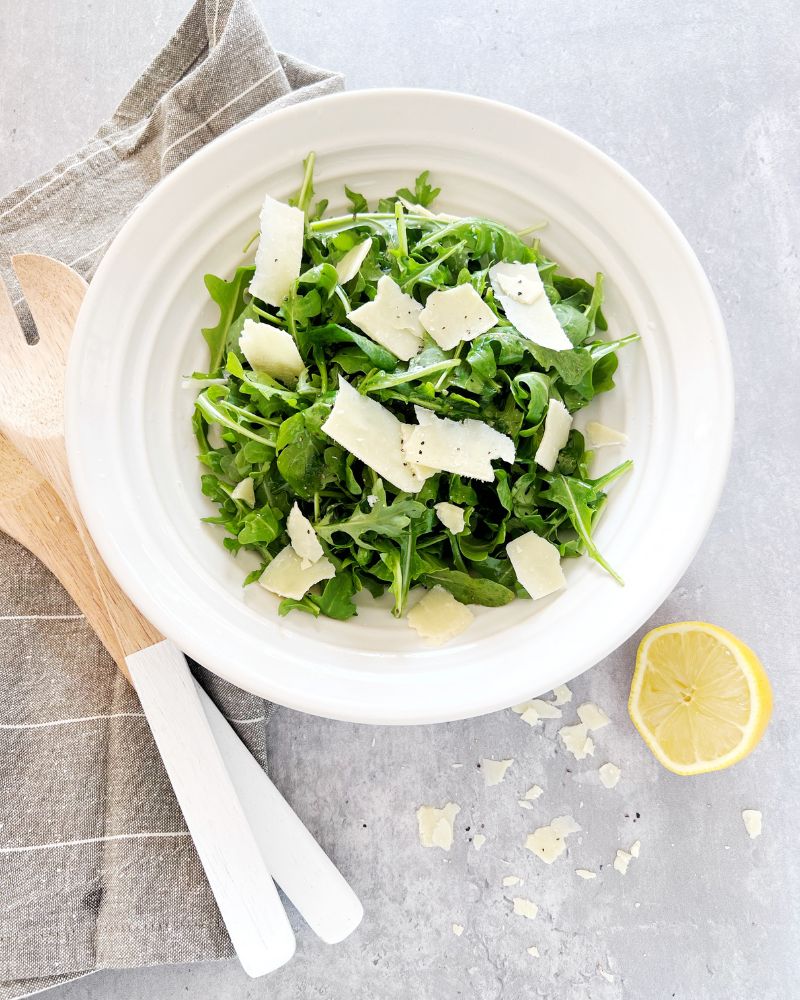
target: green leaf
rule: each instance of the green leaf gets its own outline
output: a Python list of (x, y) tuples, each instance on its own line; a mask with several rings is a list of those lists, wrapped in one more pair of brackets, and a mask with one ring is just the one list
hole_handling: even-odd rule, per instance
[(346, 196), (351, 203), (353, 214), (368, 213), (369, 209), (368, 203), (365, 197), (361, 194), (352, 190), (346, 185), (344, 188)]
[(278, 454), (277, 463), (278, 470), (285, 481), (303, 499), (312, 500), (315, 493), (324, 487), (326, 481), (323, 445), (314, 436), (307, 424), (306, 412), (301, 412), (283, 421), (278, 432), (277, 445)]
[(280, 616), (285, 616), (294, 610), (296, 610), (308, 613), (315, 617), (319, 617), (320, 609), (311, 597), (307, 596), (299, 600), (287, 598), (285, 598), (280, 601), (278, 608), (278, 612)]
[(439, 187), (435, 188), (428, 183), (429, 171), (425, 170), (415, 179), (415, 187), (413, 192), (407, 187), (400, 189), (396, 192), (398, 196), (403, 198), (408, 201), (419, 205), (425, 208), (429, 207), (441, 191)]
[(582, 542), (587, 553), (613, 577), (618, 583), (623, 584), (623, 580), (604, 558), (594, 542), (592, 536), (593, 519), (604, 494), (591, 483), (562, 475), (549, 477), (549, 489), (543, 494), (544, 500), (562, 506), (567, 512), (571, 525)]
[(462, 572), (451, 570), (443, 570), (428, 574), (422, 579), (426, 586), (432, 587), (438, 584), (451, 593), (462, 604), (474, 604), (492, 607), (502, 606), (511, 602), (515, 595), (513, 590), (501, 584), (485, 578), (474, 577)]
[(352, 573), (344, 570), (339, 570), (335, 576), (327, 581), (320, 596), (311, 596), (310, 599), (323, 615), (338, 620), (347, 620), (357, 614), (357, 609), (353, 601), (353, 597), (356, 590), (356, 582)]
[(254, 266), (242, 266), (237, 269), (232, 279), (227, 281), (212, 274), (205, 274), (204, 282), (211, 298), (219, 306), (219, 320), (215, 327), (202, 328), (202, 334), (209, 348), (209, 373), (216, 372), (221, 366), (225, 351), (229, 330), (233, 322), (245, 307), (245, 297), (246, 288), (254, 272)]
[(329, 521), (325, 519), (315, 524), (316, 533), (326, 542), (333, 542), (335, 533), (343, 533), (349, 535), (356, 543), (364, 545), (363, 536), (370, 533), (391, 538), (401, 537), (413, 519), (420, 517), (425, 510), (424, 505), (401, 494), (391, 503), (387, 502), (383, 481), (377, 478), (370, 494), (375, 498), (371, 506), (369, 501), (364, 501), (349, 518), (339, 521)]
[(311, 328), (308, 332), (308, 337), (311, 343), (325, 345), (344, 343), (353, 343), (368, 358), (372, 366), (385, 371), (393, 371), (398, 365), (398, 358), (387, 350), (367, 337), (338, 324), (330, 323), (323, 326)]
[(270, 507), (264, 507), (245, 516), (242, 522), (243, 526), (236, 537), (241, 545), (248, 545), (259, 544), (268, 545), (277, 538), (281, 531), (280, 522)]

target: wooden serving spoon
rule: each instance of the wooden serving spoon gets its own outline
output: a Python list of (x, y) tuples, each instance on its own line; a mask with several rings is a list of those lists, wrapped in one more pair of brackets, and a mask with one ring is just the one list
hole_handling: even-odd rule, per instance
[(87, 285), (73, 270), (50, 258), (26, 254), (11, 259), (37, 327), (40, 342), (33, 346), (27, 344), (2, 281), (0, 286), (0, 352), (7, 361), (0, 366), (0, 431), (20, 450), (59, 496), (79, 532), (113, 632), (136, 689), (234, 947), (245, 971), (252, 976), (262, 975), (286, 963), (295, 951), (294, 935), (272, 879), (226, 769), (183, 654), (144, 619), (117, 584), (100, 557), (84, 523), (69, 475), (63, 428), (63, 392), (67, 351), (77, 316)]

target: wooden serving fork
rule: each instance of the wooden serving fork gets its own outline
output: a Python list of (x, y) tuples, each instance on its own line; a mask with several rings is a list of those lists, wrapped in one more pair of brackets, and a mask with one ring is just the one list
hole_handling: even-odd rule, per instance
[(224, 763), (183, 654), (142, 617), (105, 567), (85, 526), (71, 483), (66, 455), (63, 424), (63, 392), (67, 349), (87, 284), (65, 265), (39, 255), (20, 255), (12, 261), (38, 329), (39, 343), (27, 345), (3, 284), (0, 288), (0, 348), (4, 361), (0, 368), (0, 431), (32, 464), (58, 495), (80, 534), (113, 633), (106, 636), (116, 660), (124, 662), (133, 682), (238, 957), (248, 975), (259, 976), (282, 966), (294, 953), (294, 935), (268, 869)]

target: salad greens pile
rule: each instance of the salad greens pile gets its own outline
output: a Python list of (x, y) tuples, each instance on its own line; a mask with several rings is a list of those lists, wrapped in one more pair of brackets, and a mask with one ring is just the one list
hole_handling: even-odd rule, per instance
[[(205, 287), (220, 310), (217, 324), (202, 331), (210, 352), (208, 371), (194, 375), (205, 383), (197, 399), (192, 423), (203, 467), (202, 491), (219, 509), (208, 522), (225, 528), (224, 546), (233, 554), (244, 548), (258, 555), (261, 566), (244, 579), (251, 584), (288, 541), (285, 521), (295, 501), (310, 520), (336, 574), (299, 600), (283, 599), (279, 612), (294, 610), (346, 620), (358, 612), (352, 598), (363, 588), (375, 596), (391, 591), (395, 616), (403, 615), (411, 586), (441, 586), (461, 602), (495, 607), (527, 595), (517, 580), (505, 547), (510, 540), (531, 530), (557, 546), (563, 558), (587, 554), (619, 580), (593, 541), (593, 532), (606, 502), (608, 487), (632, 466), (628, 460), (598, 479), (589, 474), (591, 454), (580, 431), (572, 429), (551, 473), (534, 462), (550, 398), (561, 400), (572, 414), (614, 386), (618, 349), (638, 339), (637, 334), (605, 341), (602, 274), (593, 283), (562, 274), (535, 241), (487, 218), (440, 216), (430, 209), (439, 193), (424, 171), (413, 186), (381, 199), (373, 211), (361, 193), (344, 188), (353, 211), (326, 219), (326, 200), (313, 204), (313, 153), (306, 161), (302, 186), (292, 203), (306, 214), (302, 271), (281, 307), (268, 306), (247, 292), (255, 267), (242, 265), (229, 280), (208, 274)], [(431, 476), (416, 495), (400, 492), (325, 434), (321, 429), (332, 408), (340, 377), (408, 423), (414, 423), (414, 405), (455, 420), (480, 419), (512, 439), (517, 452), (513, 466), (495, 462), (494, 482), (486, 483), (443, 472)], [(421, 352), (406, 363), (347, 322), (346, 314), (374, 297), (380, 276), (387, 275), (422, 304), (432, 291), (470, 282), (497, 316), (497, 326), (447, 352), (426, 335)], [(535, 263), (572, 350), (557, 351), (537, 345), (510, 325), (496, 301), (486, 272), (500, 261)], [(295, 384), (285, 384), (248, 366), (238, 340), (247, 318), (290, 332), (306, 367)], [(334, 264), (367, 236), (373, 245), (356, 277), (341, 287)], [(447, 500), (464, 509), (465, 529), (455, 535), (438, 520), (433, 504)], [(236, 485), (248, 476), (254, 483), (254, 505), (233, 496)]]

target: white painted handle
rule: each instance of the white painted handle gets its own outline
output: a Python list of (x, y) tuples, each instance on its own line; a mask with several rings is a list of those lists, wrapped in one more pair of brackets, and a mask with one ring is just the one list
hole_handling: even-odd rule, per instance
[(207, 694), (196, 684), (200, 700), (237, 794), (268, 868), (275, 880), (315, 933), (326, 943), (333, 944), (345, 939), (359, 924), (363, 916), (363, 907), (352, 889), (254, 758)]
[(258, 977), (285, 964), (294, 953), (295, 938), (269, 871), (248, 823), (200, 702), (185, 657), (171, 642), (164, 641), (128, 656), (126, 662), (196, 848), (236, 952), (247, 975)]

